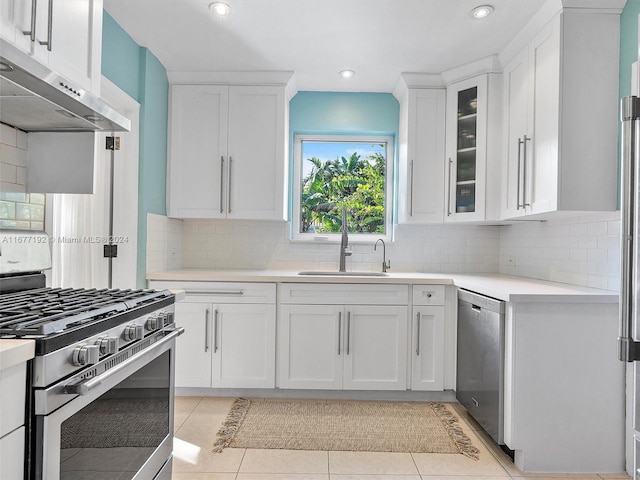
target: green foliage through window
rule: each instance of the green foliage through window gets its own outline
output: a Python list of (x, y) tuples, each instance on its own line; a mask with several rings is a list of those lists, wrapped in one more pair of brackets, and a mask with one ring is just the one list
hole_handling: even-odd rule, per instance
[[(302, 153), (303, 159), (300, 207), (300, 233), (339, 233), (342, 227), (341, 209), (344, 203), (347, 210), (349, 233), (384, 234), (386, 226), (385, 199), (386, 144), (378, 144), (327, 142), (311, 142), (303, 141)], [(336, 148), (344, 152), (331, 159), (320, 159), (320, 153), (335, 152)]]

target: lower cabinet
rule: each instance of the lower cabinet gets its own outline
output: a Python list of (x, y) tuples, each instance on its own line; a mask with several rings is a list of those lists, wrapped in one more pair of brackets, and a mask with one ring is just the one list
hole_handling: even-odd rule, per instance
[(24, 455), (25, 427), (23, 425), (0, 439), (0, 478), (5, 479), (19, 480), (24, 478)]
[(187, 291), (186, 300), (175, 303), (176, 321), (186, 331), (178, 340), (176, 350), (176, 387), (260, 388), (275, 388), (276, 307), (275, 302), (275, 285), (250, 284), (246, 286), (226, 284), (222, 290), (204, 289), (194, 292)]
[(406, 390), (407, 364), (407, 324), (408, 306), (325, 305), (282, 305), (279, 317), (279, 387), (284, 388), (318, 389), (381, 390)]
[(441, 285), (413, 285), (412, 334), (411, 356), (412, 360), (411, 371), (411, 389), (425, 391), (440, 391), (444, 390), (445, 348), (445, 287)]
[(301, 389), (393, 390), (403, 390), (407, 389), (409, 289), (407, 285), (325, 284), (279, 284), (280, 303), (278, 317), (278, 376), (280, 388)]

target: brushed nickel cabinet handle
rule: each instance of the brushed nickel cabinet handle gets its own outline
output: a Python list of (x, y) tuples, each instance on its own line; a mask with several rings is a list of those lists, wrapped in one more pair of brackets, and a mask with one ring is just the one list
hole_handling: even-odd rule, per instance
[(209, 347), (209, 318), (210, 312), (208, 308), (205, 311), (205, 347), (204, 351), (208, 353)]
[(410, 210), (409, 214), (411, 218), (413, 215), (413, 198), (414, 168), (414, 161), (412, 158), (410, 165)]
[(46, 42), (40, 41), (38, 43), (43, 46), (47, 46), (47, 50), (50, 51), (52, 50), (52, 35), (53, 21), (52, 23), (53, 17), (53, 0), (49, 0), (48, 5), (48, 20), (47, 40)]
[(219, 310), (215, 308), (214, 315), (214, 353), (216, 353), (218, 349), (218, 332), (219, 314)]
[(350, 355), (350, 339), (351, 319), (351, 312), (347, 312), (347, 327), (346, 348), (346, 355)]
[(527, 175), (527, 142), (531, 142), (531, 138), (524, 135), (523, 139), (523, 185), (522, 189), (523, 191), (522, 195), (523, 203), (523, 208), (530, 206), (530, 203), (527, 203), (526, 199), (527, 193), (526, 185)]
[(228, 185), (228, 207), (227, 209), (228, 213), (231, 213), (231, 197), (232, 175), (232, 164), (233, 160), (231, 156), (229, 158)]
[(451, 209), (451, 205), (452, 189), (454, 185), (454, 184), (452, 176), (452, 164), (453, 162), (451, 157), (449, 157), (448, 171), (449, 181), (449, 192), (447, 206), (447, 216), (451, 216), (452, 212)]
[(224, 158), (222, 155), (220, 158), (220, 213), (223, 213), (224, 211), (223, 201), (224, 197), (223, 193), (224, 187)]
[(516, 193), (517, 199), (517, 211), (524, 207), (520, 202), (521, 186), (520, 182), (521, 176), (521, 149), (524, 142), (521, 138), (518, 138), (518, 144), (517, 167), (517, 189)]
[(341, 355), (341, 340), (342, 320), (342, 312), (339, 312), (338, 315), (338, 355)]
[(31, 14), (30, 23), (30, 30), (22, 30), (22, 34), (30, 36), (31, 42), (35, 42), (36, 28), (36, 18), (37, 4), (37, 0), (32, 0)]
[(420, 356), (420, 346), (421, 318), (421, 314), (419, 311), (417, 314), (417, 321), (416, 342), (416, 356)]

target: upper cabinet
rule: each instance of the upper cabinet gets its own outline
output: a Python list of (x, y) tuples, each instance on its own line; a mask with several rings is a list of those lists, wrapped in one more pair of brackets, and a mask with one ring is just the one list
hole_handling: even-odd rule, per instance
[(501, 216), (506, 219), (532, 215), (536, 218), (544, 218), (558, 211), (603, 211), (616, 209), (617, 169), (619, 15), (576, 9), (565, 9), (548, 23), (531, 42), (508, 62), (504, 71), (504, 141), (502, 178), (503, 182)]
[(103, 0), (52, 0), (36, 2), (29, 0), (1, 0), (0, 5), (0, 36), (9, 43), (22, 50), (81, 88), (99, 95), (100, 91)]
[(285, 188), (287, 183), (286, 164), (286, 119), (288, 109), (284, 86), (172, 85), (170, 95), (170, 131), (168, 171), (168, 216), (180, 218), (223, 218), (281, 220), (286, 218)]
[(450, 85), (447, 90), (446, 163), (445, 222), (497, 220), (498, 216), (499, 196), (499, 152), (501, 133), (500, 118), (501, 94), (501, 75), (492, 73), (479, 75)]
[(445, 107), (445, 88), (414, 88), (403, 85), (393, 93), (400, 103), (398, 186), (398, 223), (439, 223), (443, 222), (444, 200)]

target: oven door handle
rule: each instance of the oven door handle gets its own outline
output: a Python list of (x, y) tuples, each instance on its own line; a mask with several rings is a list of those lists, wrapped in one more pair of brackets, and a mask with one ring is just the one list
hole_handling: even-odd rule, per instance
[(74, 384), (65, 385), (64, 392), (68, 394), (88, 395), (94, 389), (122, 370), (148, 356), (153, 356), (155, 351), (167, 343), (172, 341), (185, 332), (183, 327), (178, 327), (169, 334), (158, 341), (153, 343), (150, 347), (143, 350), (132, 356), (123, 362), (105, 372), (101, 375), (89, 379), (85, 381)]

